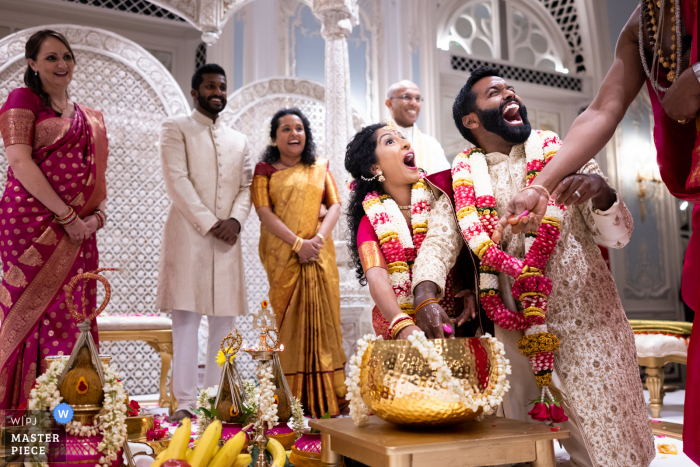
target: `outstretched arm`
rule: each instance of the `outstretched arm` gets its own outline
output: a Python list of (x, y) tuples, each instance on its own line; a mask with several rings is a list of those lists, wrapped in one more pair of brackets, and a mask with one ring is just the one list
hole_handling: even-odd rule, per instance
[[(559, 151), (535, 179), (531, 185), (542, 185), (551, 194), (565, 177), (576, 172), (607, 144), (633, 101), (638, 94), (645, 80), (645, 74), (639, 53), (639, 5), (620, 35), (613, 64), (608, 72), (594, 101), (573, 123)], [(528, 189), (523, 191), (511, 199), (499, 224), (500, 232), (504, 229), (511, 217), (518, 216), (527, 209), (534, 215), (530, 218), (523, 217), (521, 223), (512, 226), (514, 232), (535, 230), (545, 213), (548, 200), (543, 190)]]

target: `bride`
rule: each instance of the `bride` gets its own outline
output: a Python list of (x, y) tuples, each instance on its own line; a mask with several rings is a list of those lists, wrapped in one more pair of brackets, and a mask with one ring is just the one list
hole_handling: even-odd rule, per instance
[[(351, 256), (359, 280), (362, 285), (369, 285), (370, 293), (376, 305), (373, 310), (373, 324), (376, 334), (388, 339), (407, 339), (415, 330), (423, 330), (431, 338), (454, 337), (456, 330), (458, 335), (474, 335), (467, 329), (455, 329), (476, 315), (475, 294), (460, 281), (448, 279), (442, 298), (439, 302), (433, 299), (414, 305), (412, 291), (412, 264), (421, 252), (421, 245), (430, 224), (430, 212), (440, 191), (435, 188), (416, 165), (416, 158), (410, 144), (395, 127), (379, 123), (367, 126), (353, 137), (346, 149), (345, 166), (354, 179), (350, 186), (351, 192), (347, 213), (351, 238), (350, 244)], [(469, 264), (458, 264), (455, 268), (461, 268), (454, 278), (469, 277), (463, 270), (474, 268)], [(460, 315), (455, 317), (454, 309), (461, 309)], [(453, 221), (444, 224), (453, 229)]]

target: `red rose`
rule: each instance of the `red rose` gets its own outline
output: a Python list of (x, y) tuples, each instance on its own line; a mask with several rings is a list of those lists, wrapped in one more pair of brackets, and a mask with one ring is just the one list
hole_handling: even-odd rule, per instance
[(557, 404), (551, 404), (549, 409), (550, 409), (551, 420), (555, 423), (559, 423), (567, 421), (568, 419), (562, 407)]
[(129, 404), (127, 406), (127, 410), (129, 414), (133, 415), (137, 415), (140, 411), (140, 407), (139, 403), (135, 400), (131, 400)]
[(550, 413), (547, 404), (539, 402), (534, 405), (534, 407), (528, 414), (533, 419), (537, 421), (546, 421), (550, 419)]

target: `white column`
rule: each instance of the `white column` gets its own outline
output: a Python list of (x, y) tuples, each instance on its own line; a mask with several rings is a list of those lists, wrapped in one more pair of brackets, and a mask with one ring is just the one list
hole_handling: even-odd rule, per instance
[[(344, 168), (344, 162), (346, 145), (354, 134), (350, 101), (350, 78), (347, 39), (357, 18), (357, 0), (315, 0), (314, 5), (314, 13), (322, 24), (321, 34), (325, 40), (325, 70), (326, 140), (325, 155), (329, 160), (331, 171), (338, 184), (343, 210), (347, 209), (348, 191), (345, 182), (347, 174)], [(371, 331), (371, 317), (368, 313), (370, 302), (368, 289), (360, 287), (353, 270), (348, 265), (348, 248), (344, 240), (347, 223), (345, 215), (342, 214), (334, 232), (338, 268), (340, 276), (341, 322), (344, 349), (348, 357), (355, 352), (355, 342), (365, 333)]]
[(207, 58), (206, 63), (212, 63), (217, 64), (223, 68), (226, 74), (229, 85), (232, 89), (233, 84), (234, 64), (233, 44), (234, 42), (234, 21), (230, 20), (223, 26), (218, 40), (214, 43), (207, 46)]

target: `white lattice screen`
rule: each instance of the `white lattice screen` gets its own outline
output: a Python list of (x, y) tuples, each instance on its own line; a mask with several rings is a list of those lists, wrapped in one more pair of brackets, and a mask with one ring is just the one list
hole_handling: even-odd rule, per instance
[[(165, 193), (156, 144), (161, 121), (168, 116), (186, 111), (187, 103), (173, 78), (154, 57), (134, 43), (102, 30), (72, 26), (50, 26), (67, 36), (76, 54), (77, 64), (69, 91), (73, 100), (79, 104), (100, 110), (104, 115), (109, 141), (109, 157), (107, 174), (109, 219), (106, 228), (98, 233), (98, 245), (101, 267), (122, 267), (122, 274), (108, 273), (112, 287), (112, 299), (105, 313), (112, 314), (157, 314), (153, 307), (156, 292), (160, 239), (169, 201)], [(100, 350), (115, 356), (113, 360), (130, 394), (157, 393), (160, 372), (160, 357), (144, 343), (134, 342), (103, 343)], [(27, 30), (0, 40), (0, 101), (4, 102), (10, 90), (21, 86), (26, 62), (21, 57), (26, 39), (35, 30)], [(7, 166), (4, 145), (0, 145), (0, 190), (4, 189)]]

